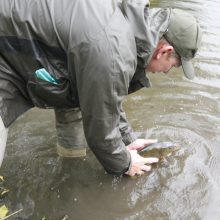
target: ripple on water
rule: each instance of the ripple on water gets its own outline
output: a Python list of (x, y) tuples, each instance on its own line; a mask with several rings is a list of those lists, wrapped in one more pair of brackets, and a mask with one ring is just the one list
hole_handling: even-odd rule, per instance
[[(153, 135), (159, 137), (163, 140), (168, 140), (180, 143), (182, 146), (182, 150), (172, 157), (168, 166), (169, 167), (158, 166), (156, 170), (154, 170), (154, 175), (153, 182), (151, 182), (146, 178), (142, 185), (132, 193), (131, 197), (132, 205), (139, 204), (140, 200), (141, 200), (148, 205), (143, 215), (144, 216), (152, 216), (152, 210), (156, 210), (160, 212), (160, 216), (163, 217), (169, 216), (169, 219), (199, 219), (203, 214), (203, 207), (205, 207), (209, 201), (209, 191), (212, 186), (213, 176), (210, 172), (214, 165), (216, 167), (216, 160), (212, 161), (213, 156), (213, 152), (211, 152), (209, 142), (204, 138), (200, 136), (192, 130), (186, 129), (179, 127), (157, 126), (159, 127), (149, 129), (146, 133), (145, 138), (149, 138)], [(148, 200), (145, 198), (152, 198)]]

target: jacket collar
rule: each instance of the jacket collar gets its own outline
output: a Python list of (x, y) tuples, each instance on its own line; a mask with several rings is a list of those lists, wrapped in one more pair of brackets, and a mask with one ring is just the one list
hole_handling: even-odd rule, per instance
[(166, 31), (168, 27), (171, 10), (167, 9), (156, 8), (152, 9), (149, 8), (149, 0), (125, 0), (122, 2), (122, 6), (124, 13), (128, 20), (133, 30), (135, 37), (136, 44), (137, 50), (138, 62), (139, 60), (139, 66), (144, 68), (149, 62), (158, 43), (160, 39)]

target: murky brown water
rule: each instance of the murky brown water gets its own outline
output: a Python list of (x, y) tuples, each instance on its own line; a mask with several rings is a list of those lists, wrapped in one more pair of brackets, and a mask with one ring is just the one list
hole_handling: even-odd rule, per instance
[(144, 220), (148, 219), (159, 220), (189, 220), (215, 220), (219, 219), (220, 211), (220, 116), (220, 20), (220, 0), (202, 0), (180, 1), (162, 0), (151, 2), (151, 6), (162, 7), (170, 6), (187, 9), (197, 16), (204, 32), (202, 47), (195, 61), (198, 77), (192, 83), (183, 77), (180, 69), (173, 70), (169, 75), (155, 75), (151, 76), (153, 88), (142, 90), (128, 98), (125, 103), (128, 117), (135, 130), (142, 137), (176, 141), (182, 144), (182, 149), (169, 159), (167, 165), (159, 164), (149, 174), (137, 179), (123, 178), (116, 178), (105, 173), (90, 151), (85, 159), (64, 160), (59, 158), (55, 151), (56, 135), (54, 127), (53, 112), (34, 109), (23, 116), (11, 127), (6, 154), (1, 173), (6, 179), (6, 185), (11, 189), (4, 203), (13, 211), (23, 208), (22, 212), (12, 219), (21, 219), (40, 220), (44, 217), (51, 220), (59, 220), (66, 214), (72, 220)]

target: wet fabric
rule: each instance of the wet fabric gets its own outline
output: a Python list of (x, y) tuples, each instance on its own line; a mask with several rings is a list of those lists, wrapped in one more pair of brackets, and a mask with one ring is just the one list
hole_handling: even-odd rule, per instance
[(56, 122), (57, 135), (58, 145), (67, 148), (71, 149), (74, 148), (85, 148), (87, 145), (84, 134), (82, 122), (82, 117), (81, 112), (79, 108), (74, 108), (76, 109), (57, 109), (55, 110)]

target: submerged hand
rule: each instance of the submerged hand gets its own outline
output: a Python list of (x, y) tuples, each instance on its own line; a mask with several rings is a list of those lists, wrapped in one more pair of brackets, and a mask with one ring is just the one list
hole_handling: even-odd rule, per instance
[(138, 139), (136, 140), (127, 146), (128, 149), (131, 150), (138, 150), (138, 151), (149, 145), (157, 142), (157, 140), (155, 139)]
[(158, 158), (145, 158), (141, 156), (137, 153), (137, 150), (130, 150), (128, 149), (131, 155), (131, 164), (129, 169), (125, 174), (129, 176), (133, 176), (138, 175), (138, 176), (144, 174), (146, 172), (151, 170), (151, 165), (147, 165), (145, 164), (150, 164), (158, 162)]

